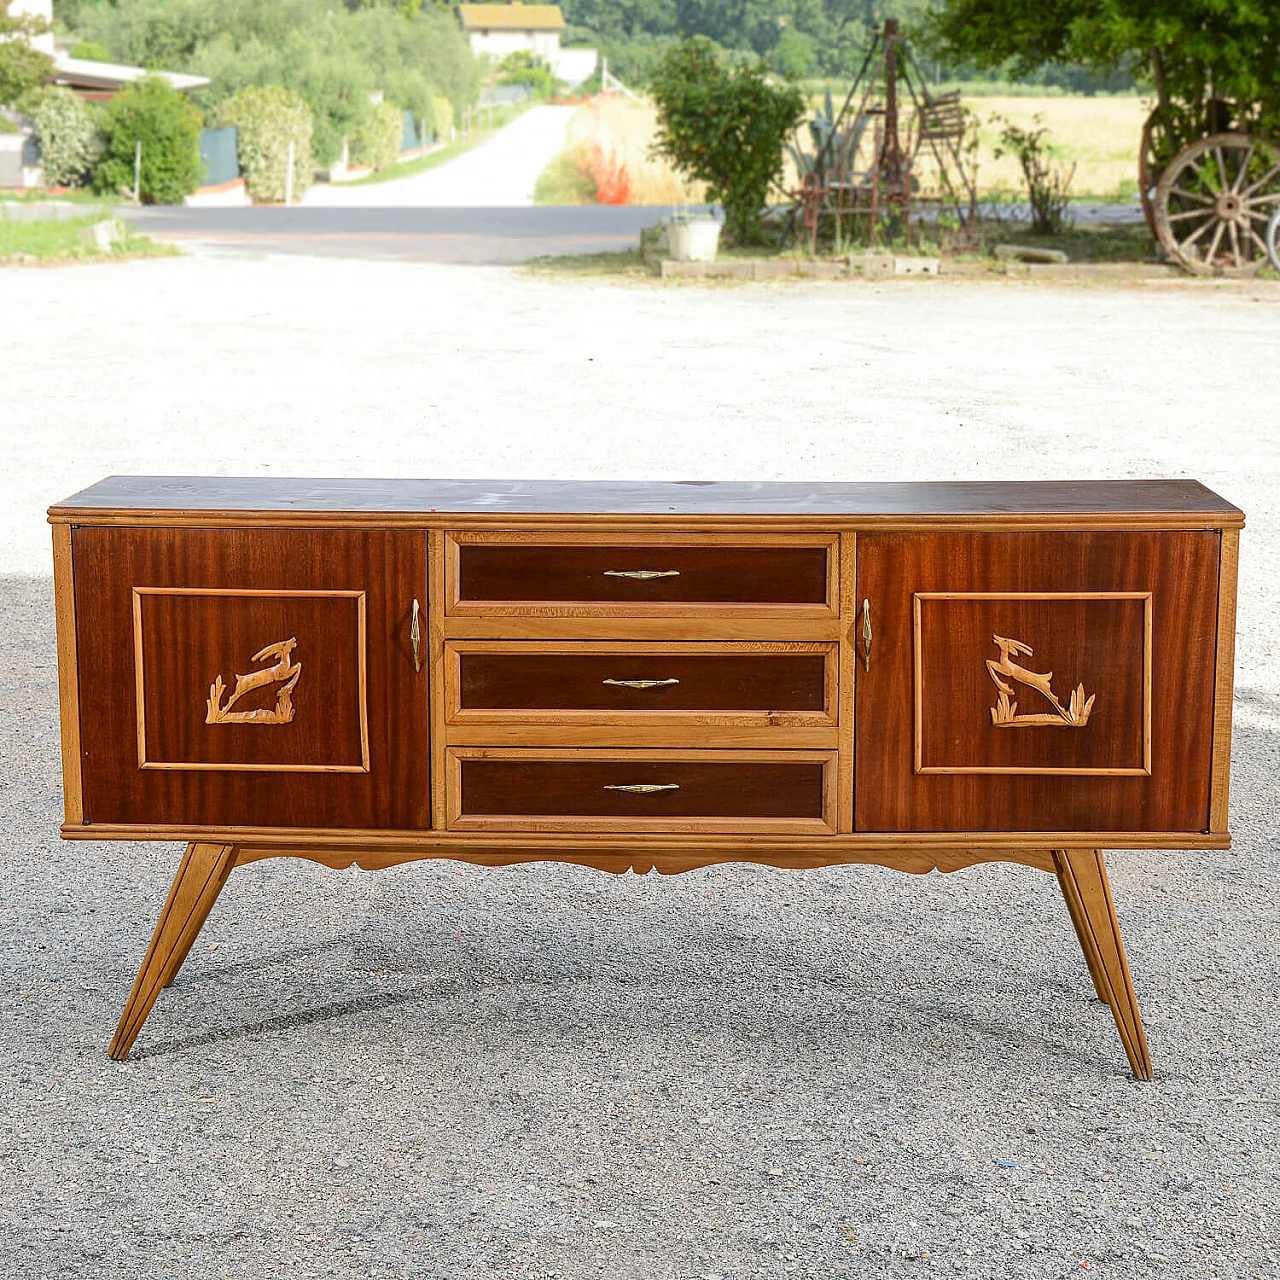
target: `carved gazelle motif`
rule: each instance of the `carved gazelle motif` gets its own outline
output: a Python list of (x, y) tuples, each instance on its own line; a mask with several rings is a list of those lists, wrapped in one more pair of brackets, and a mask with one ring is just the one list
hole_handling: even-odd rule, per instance
[[(1071, 692), (1068, 705), (1064, 707), (1052, 691), (1053, 672), (1037, 673), (1024, 668), (1014, 660), (1014, 655), (1031, 656), (1033, 651), (1029, 645), (993, 634), (993, 641), (1000, 651), (1000, 660), (987, 659), (986, 667), (999, 692), (996, 705), (990, 709), (993, 725), (998, 728), (1037, 726), (1084, 727), (1087, 723), (1097, 694), (1086, 696), (1082, 682)], [(1014, 686), (1002, 677), (1035, 689), (1054, 707), (1054, 713), (1017, 714), (1017, 702), (1010, 699), (1015, 693)]]
[[(207, 705), (206, 724), (222, 723), (289, 724), (295, 715), (291, 696), (300, 676), (302, 664), (289, 661), (297, 642), (295, 637), (266, 646), (252, 656), (252, 662), (261, 662), (274, 657), (273, 665), (248, 674), (235, 676), (235, 687), (224, 706), (222, 701), (225, 685), (220, 673), (211, 686)], [(232, 708), (248, 692), (280, 681), (275, 708), (262, 708), (246, 711), (236, 711)]]

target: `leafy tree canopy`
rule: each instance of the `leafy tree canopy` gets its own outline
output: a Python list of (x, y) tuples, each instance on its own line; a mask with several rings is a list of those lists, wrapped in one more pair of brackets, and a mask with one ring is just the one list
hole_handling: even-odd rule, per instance
[[(1163, 110), (1180, 117), (1182, 129), (1198, 132), (1223, 127), (1227, 115), (1236, 126), (1280, 129), (1280, 5), (1274, 0), (1005, 0), (939, 0), (926, 22), (931, 48), (940, 56), (994, 69), (1010, 59), (1020, 75), (1051, 64), (1077, 63), (1102, 71), (1126, 64), (1148, 65)], [(1231, 106), (1224, 110), (1214, 103), (1225, 98)]]
[(12, 14), (10, 0), (0, 0), (0, 107), (16, 104), (42, 83), (45, 77), (52, 69), (52, 59), (29, 45), (30, 38), (46, 33), (50, 29), (45, 22), (29, 14)]

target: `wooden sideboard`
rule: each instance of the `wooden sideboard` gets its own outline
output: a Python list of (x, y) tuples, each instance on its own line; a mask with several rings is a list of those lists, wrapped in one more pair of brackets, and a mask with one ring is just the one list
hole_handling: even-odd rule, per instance
[(493, 866), (552, 859), (613, 871), (674, 872), (735, 860), (798, 868), (869, 862), (918, 873), (1004, 859), (1056, 874), (1098, 997), (1109, 1004), (1135, 1077), (1153, 1073), (1103, 863), (1102, 848), (1226, 849), (1239, 510), (1194, 481), (884, 484), (647, 484), (112, 477), (52, 507), (67, 838), (186, 841), (186, 850), (109, 1052), (124, 1058), (164, 986), (171, 983), (233, 868), (265, 857), (292, 856), (369, 869), (440, 856)]

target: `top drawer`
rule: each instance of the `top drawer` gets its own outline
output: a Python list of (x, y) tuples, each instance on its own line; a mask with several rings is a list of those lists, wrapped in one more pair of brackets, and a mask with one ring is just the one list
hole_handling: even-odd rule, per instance
[(447, 611), (451, 614), (674, 614), (706, 610), (784, 610), (826, 615), (836, 613), (838, 541), (833, 535), (667, 534), (534, 534), (515, 532), (461, 532), (447, 536)]

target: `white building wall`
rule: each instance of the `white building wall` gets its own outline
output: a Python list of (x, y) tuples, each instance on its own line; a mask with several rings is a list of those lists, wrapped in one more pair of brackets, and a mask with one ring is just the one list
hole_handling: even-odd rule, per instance
[(41, 18), (50, 24), (50, 30), (44, 34), (33, 38), (30, 42), (33, 47), (51, 56), (55, 53), (54, 38), (51, 27), (52, 21), (52, 0), (12, 0), (9, 10), (10, 16), (15, 17), (26, 15)]
[(486, 54), (498, 60), (514, 52), (531, 51), (550, 64), (554, 64), (559, 54), (560, 38), (558, 31), (549, 32), (539, 31), (510, 31), (472, 32), (470, 36), (472, 50), (476, 55)]

